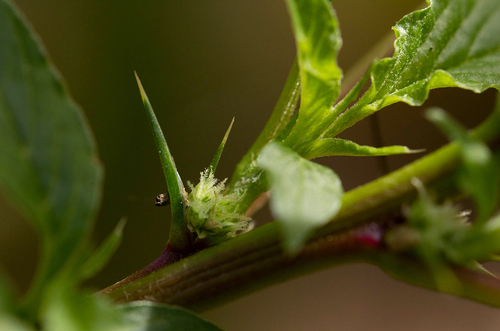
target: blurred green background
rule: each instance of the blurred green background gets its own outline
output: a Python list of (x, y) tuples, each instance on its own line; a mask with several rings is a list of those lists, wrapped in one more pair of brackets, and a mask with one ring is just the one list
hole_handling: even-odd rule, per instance
[[(53, 61), (64, 77), (74, 98), (83, 108), (96, 137), (106, 174), (102, 207), (96, 224), (95, 239), (100, 242), (123, 216), (128, 219), (123, 242), (110, 264), (87, 285), (100, 289), (121, 279), (151, 262), (161, 253), (167, 240), (170, 212), (168, 208), (156, 208), (153, 204), (156, 195), (167, 189), (133, 74), (137, 70), (157, 114), (183, 180), (197, 182), (200, 173), (209, 163), (232, 117), (236, 120), (217, 172), (219, 178), (229, 177), (235, 165), (262, 129), (280, 93), (295, 54), (295, 47), (285, 6), (283, 0), (191, 0), (109, 1), (15, 0), (43, 41)], [(498, 330), (500, 312), (481, 305), (415, 288), (393, 280), (374, 267), (365, 265), (349, 265), (321, 272), (271, 288), (203, 314), (226, 330), (472, 330)], [(403, 15), (421, 3), (415, 0), (351, 0), (335, 2), (344, 41), (338, 63), (345, 71), (369, 50)], [(26, 289), (37, 265), (37, 239), (28, 222), (17, 213), (0, 192), (0, 262), (23, 293)], [(385, 144), (401, 144), (432, 151), (446, 141), (436, 130), (422, 119), (422, 110), (396, 104), (384, 110), (378, 116)], [(470, 127), (479, 123), (493, 106), (494, 91), (480, 95), (458, 90), (433, 91), (425, 106), (437, 105), (446, 109)], [(376, 158), (339, 158), (320, 159), (339, 173), (347, 190), (380, 176)], [(343, 136), (364, 144), (372, 143), (371, 123), (366, 120), (346, 132)], [(415, 156), (395, 156), (388, 160), (393, 170), (411, 160)], [(266, 207), (254, 217), (259, 225), (271, 220)]]

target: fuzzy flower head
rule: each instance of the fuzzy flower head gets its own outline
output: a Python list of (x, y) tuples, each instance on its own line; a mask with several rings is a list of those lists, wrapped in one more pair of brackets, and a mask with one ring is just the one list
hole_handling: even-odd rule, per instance
[(224, 194), (225, 186), (225, 181), (220, 181), (214, 177), (213, 172), (208, 169), (201, 173), (200, 178), (200, 182), (195, 186), (188, 182), (188, 185), (191, 190), (187, 198), (187, 209), (188, 227), (191, 232), (196, 232), (198, 238), (202, 239), (208, 237), (220, 237), (224, 238), (234, 237), (240, 232), (245, 232), (248, 228), (250, 218), (233, 212), (232, 211), (240, 198), (236, 193)]

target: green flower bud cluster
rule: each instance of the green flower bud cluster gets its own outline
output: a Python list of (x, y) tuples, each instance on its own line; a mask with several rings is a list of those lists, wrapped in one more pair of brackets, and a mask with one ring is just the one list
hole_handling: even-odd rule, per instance
[(187, 226), (190, 231), (197, 234), (198, 238), (202, 239), (208, 237), (228, 238), (233, 237), (242, 232), (247, 231), (250, 219), (249, 217), (232, 212), (240, 197), (237, 193), (224, 194), (226, 180), (220, 181), (214, 177), (213, 173), (209, 168), (201, 173), (199, 185), (194, 186), (188, 182), (188, 185), (191, 190), (187, 197)]

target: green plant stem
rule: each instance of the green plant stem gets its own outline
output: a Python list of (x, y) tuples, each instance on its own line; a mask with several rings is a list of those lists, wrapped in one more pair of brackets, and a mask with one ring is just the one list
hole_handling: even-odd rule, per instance
[[(431, 289), (436, 289), (432, 272), (426, 269), (424, 265), (408, 258), (391, 254), (379, 243), (364, 239), (356, 233), (376, 232), (384, 229), (382, 225), (399, 213), (401, 204), (410, 203), (417, 193), (409, 181), (418, 176), (424, 185), (433, 187), (440, 194), (455, 194), (456, 188), (449, 179), (459, 164), (459, 150), (457, 144), (450, 144), (424, 158), (373, 182), (346, 193), (340, 213), (326, 226), (318, 231), (300, 254), (293, 258), (284, 254), (281, 248), (279, 225), (274, 222), (228, 241), (204, 250), (142, 278), (108, 292), (108, 296), (116, 302), (128, 302), (138, 300), (148, 300), (179, 305), (198, 311), (203, 311), (268, 286), (327, 267), (352, 262), (366, 262), (378, 265), (397, 277)], [(463, 282), (463, 288), (454, 294), (491, 305), (500, 307), (500, 280), (481, 276), (475, 272), (457, 269), (455, 273), (457, 278)], [(486, 139), (497, 151), (500, 147), (500, 113), (496, 112), (483, 124), (471, 133), (474, 137)], [(417, 270), (415, 277), (407, 270)]]
[[(345, 194), (340, 212), (330, 223), (317, 231), (302, 253), (292, 259), (282, 253), (278, 223), (272, 223), (226, 242), (216, 245), (121, 287), (101, 291), (117, 302), (124, 302), (143, 299), (181, 305), (201, 311), (273, 284), (320, 269), (343, 263), (361, 261), (376, 264), (398, 277), (410, 282), (419, 281), (422, 286), (434, 288), (432, 274), (420, 265), (416, 267), (421, 273), (414, 280), (392, 269), (397, 265), (393, 257), (382, 250), (361, 245), (354, 247), (344, 240), (348, 231), (371, 222), (384, 222), (398, 214), (403, 203), (410, 203), (416, 195), (415, 189), (409, 181), (416, 176), (427, 186), (433, 185), (434, 189), (443, 194), (454, 194), (456, 190), (451, 179), (459, 161), (459, 148), (454, 144), (449, 144), (432, 154), (375, 181)], [(294, 64), (280, 99), (266, 128), (257, 141), (238, 166), (233, 177), (231, 190), (245, 189), (244, 183), (258, 174), (252, 164), (261, 148), (276, 137), (292, 120), (298, 100), (298, 70)], [(494, 294), (488, 299), (481, 295), (481, 291), (491, 285), (473, 284), (471, 278), (489, 283), (491, 279), (486, 280), (478, 276), (471, 277), (469, 272), (463, 274), (468, 287), (465, 297), (496, 306), (500, 301), (500, 295)], [(498, 111), (471, 135), (491, 142), (499, 149), (498, 135), (500, 116)], [(370, 55), (363, 60), (349, 73), (344, 81), (343, 91), (349, 90), (347, 85), (356, 83), (374, 58)], [(240, 206), (241, 211), (245, 211), (257, 196), (265, 190), (265, 184), (257, 187)], [(376, 52), (382, 56), (392, 44), (388, 36), (380, 44)], [(415, 261), (407, 261), (413, 266)], [(493, 286), (500, 288), (496, 282)], [(499, 293), (493, 289), (491, 293)]]
[[(108, 297), (118, 303), (139, 300), (149, 300), (184, 306), (196, 311), (200, 312), (267, 286), (298, 276), (306, 270), (311, 271), (331, 265), (333, 261), (337, 263), (347, 262), (357, 258), (355, 254), (342, 254), (334, 255), (323, 261), (316, 258), (311, 258), (313, 254), (302, 254), (298, 257), (292, 259), (283, 254), (279, 240), (279, 229), (276, 223), (272, 223), (249, 233), (199, 252), (179, 263), (173, 264), (150, 275), (107, 293)], [(331, 238), (328, 242), (336, 242)]]

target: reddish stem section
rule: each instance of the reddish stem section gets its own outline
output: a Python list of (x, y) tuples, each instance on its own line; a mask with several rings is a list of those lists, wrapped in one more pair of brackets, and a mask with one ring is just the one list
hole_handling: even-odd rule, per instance
[(170, 242), (165, 248), (161, 255), (157, 259), (147, 266), (136, 272), (124, 279), (104, 289), (96, 294), (106, 294), (118, 288), (135, 280), (143, 277), (150, 274), (155, 271), (181, 260), (182, 259), (191, 254), (183, 254), (173, 250), (171, 247)]
[(383, 249), (382, 237), (387, 226), (384, 221), (382, 224), (370, 223), (355, 228), (312, 240), (299, 255), (293, 257), (283, 253), (280, 241), (274, 240), (256, 250), (255, 245), (249, 244), (236, 247), (222, 254), (218, 254), (203, 263), (193, 263), (189, 258), (185, 260), (185, 267), (178, 269), (168, 269), (158, 270), (158, 274), (130, 284), (132, 276), (136, 279), (147, 274), (139, 272), (124, 280), (100, 292), (100, 294), (107, 294), (114, 302), (119, 303), (141, 300), (146, 300), (182, 306), (197, 311), (204, 311), (208, 307), (229, 301), (247, 291), (265, 287), (275, 283), (283, 269), (290, 270), (282, 281), (296, 277), (307, 264), (317, 264), (316, 268), (322, 269), (328, 265), (345, 263), (350, 261), (357, 260), (364, 254)]

